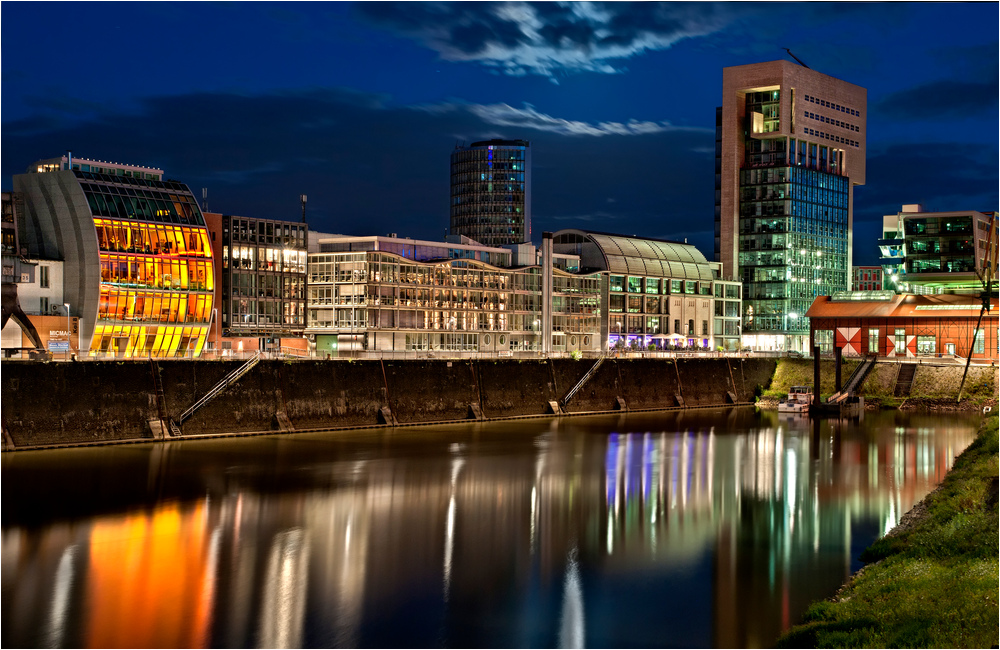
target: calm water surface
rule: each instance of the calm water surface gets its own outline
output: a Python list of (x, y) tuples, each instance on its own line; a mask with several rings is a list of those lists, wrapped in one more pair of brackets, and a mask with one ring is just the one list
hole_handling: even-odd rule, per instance
[(862, 423), (814, 422), (745, 408), (277, 436), (2, 454), (2, 643), (4, 647), (766, 647), (816, 599), (827, 597), (859, 566), (857, 555), (941, 480), (954, 459), (973, 439), (979, 418), (868, 413)]

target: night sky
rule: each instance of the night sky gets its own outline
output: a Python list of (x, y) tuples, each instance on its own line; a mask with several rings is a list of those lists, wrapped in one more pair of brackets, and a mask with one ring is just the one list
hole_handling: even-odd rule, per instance
[(73, 151), (74, 156), (159, 167), (199, 195), (208, 187), (210, 210), (259, 218), (299, 219), (298, 194), (307, 193), (310, 229), (360, 235), (387, 233), (439, 241), (449, 225), (449, 155), (456, 144), (497, 137), (530, 140), (533, 158), (533, 233), (575, 227), (691, 242), (712, 259), (715, 106), (721, 105), (722, 67), (787, 58), (786, 47), (813, 69), (868, 88), (868, 184), (855, 192), (855, 264), (876, 264), (881, 215), (897, 212), (903, 203), (923, 203), (928, 210), (1000, 209), (998, 166), (998, 3), (592, 3), (98, 3), (4, 2), (0, 8), (0, 54), (2, 58), (2, 188), (33, 161)]

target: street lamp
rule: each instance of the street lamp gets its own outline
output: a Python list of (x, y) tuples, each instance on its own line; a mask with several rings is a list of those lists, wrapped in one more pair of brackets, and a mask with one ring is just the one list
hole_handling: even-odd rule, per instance
[(71, 345), (71, 327), (70, 306), (68, 302), (63, 304), (66, 312), (67, 322), (67, 358), (71, 357), (70, 356), (72, 346)]

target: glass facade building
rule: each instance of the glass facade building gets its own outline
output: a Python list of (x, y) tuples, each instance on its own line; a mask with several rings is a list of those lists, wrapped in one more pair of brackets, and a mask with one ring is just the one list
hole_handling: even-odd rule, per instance
[(221, 309), (222, 337), (262, 337), (301, 336), (305, 329), (306, 272), (308, 231), (307, 224), (221, 215), (222, 242), (220, 280), (221, 284)]
[(36, 255), (65, 261), (66, 279), (63, 292), (75, 315), (80, 317), (80, 352), (95, 355), (170, 357), (199, 355), (203, 349), (212, 313), (215, 275), (208, 230), (195, 198), (185, 184), (162, 179), (163, 170), (74, 158), (70, 155), (37, 162), (14, 180), (16, 190), (24, 197), (27, 223), (25, 244)]
[(930, 294), (950, 292), (977, 293), (982, 290), (981, 276), (996, 275), (997, 265), (996, 249), (1000, 233), (995, 212), (962, 211), (942, 212), (926, 212), (920, 204), (904, 205), (900, 213), (883, 217), (883, 238), (880, 242), (884, 268), (898, 290), (919, 294)]
[(741, 288), (738, 282), (722, 280), (719, 275), (719, 264), (707, 261), (700, 251), (688, 244), (573, 229), (558, 231), (552, 237), (555, 252), (580, 256), (581, 271), (606, 271), (608, 280), (606, 290), (602, 293), (601, 332), (609, 348), (656, 350), (674, 348), (738, 350), (740, 341)]
[(866, 90), (783, 60), (724, 69), (723, 105), (716, 113), (716, 260), (722, 262), (724, 277), (743, 283), (743, 343), (757, 349), (802, 350), (808, 345), (809, 325), (805, 313), (816, 297), (850, 289), (853, 186), (864, 183)]
[[(308, 334), (314, 338), (318, 355), (343, 356), (358, 351), (397, 352), (416, 356), (437, 351), (497, 354), (503, 356), (521, 352), (541, 352), (543, 344), (542, 266), (509, 268), (511, 252), (503, 249), (378, 237), (319, 240), (320, 251), (309, 254), (308, 313)], [(559, 352), (600, 350), (598, 318), (600, 312), (601, 274), (580, 275), (553, 269), (552, 350)]]
[(485, 246), (499, 246), (531, 241), (531, 162), (529, 142), (522, 140), (492, 140), (473, 143), (470, 147), (457, 147), (451, 156), (450, 234), (469, 237)]

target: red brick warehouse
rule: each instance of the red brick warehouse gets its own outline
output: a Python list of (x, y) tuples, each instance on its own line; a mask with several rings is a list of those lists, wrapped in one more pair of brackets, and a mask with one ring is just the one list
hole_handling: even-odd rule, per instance
[(917, 295), (903, 294), (863, 300), (836, 300), (828, 296), (819, 296), (806, 313), (810, 320), (810, 344), (820, 346), (822, 352), (832, 352), (834, 347), (840, 347), (846, 357), (873, 354), (884, 357), (903, 357), (907, 358), (953, 356), (967, 358), (971, 347), (973, 361), (988, 363), (998, 361), (998, 299), (992, 296), (990, 311), (983, 317), (978, 337), (974, 336), (982, 305), (978, 296), (957, 294)]

